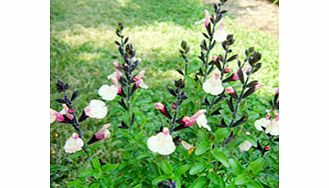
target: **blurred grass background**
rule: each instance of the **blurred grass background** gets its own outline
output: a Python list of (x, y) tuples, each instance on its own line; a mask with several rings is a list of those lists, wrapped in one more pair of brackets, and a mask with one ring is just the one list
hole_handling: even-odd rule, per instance
[[(58, 79), (70, 83), (72, 88), (77, 88), (81, 94), (74, 103), (79, 112), (88, 104), (91, 99), (100, 99), (96, 92), (102, 84), (108, 83), (106, 77), (114, 71), (112, 63), (118, 55), (114, 42), (117, 38), (114, 31), (118, 22), (122, 22), (126, 27), (124, 33), (128, 35), (137, 52), (137, 57), (143, 60), (139, 67), (145, 68), (146, 72), (145, 82), (151, 87), (147, 90), (141, 90), (135, 93), (134, 99), (140, 99), (138, 103), (147, 105), (135, 105), (136, 110), (143, 118), (137, 119), (138, 123), (150, 126), (156, 122), (161, 122), (161, 117), (157, 116), (153, 107), (153, 103), (166, 100), (170, 98), (165, 86), (172, 84), (173, 80), (179, 76), (174, 70), (184, 63), (180, 57), (178, 49), (182, 40), (186, 40), (191, 47), (191, 51), (189, 55), (192, 64), (199, 64), (199, 44), (202, 39), (203, 24), (195, 25), (194, 23), (204, 18), (204, 9), (212, 10), (212, 5), (200, 0), (167, 0), (163, 1), (145, 0), (69, 0), (65, 1), (57, 0), (51, 0), (51, 65), (50, 69), (51, 75), (50, 81), (51, 85), (51, 108), (61, 110), (60, 105), (56, 103), (55, 99), (61, 97), (55, 86)], [(267, 102), (278, 85), (279, 49), (278, 37), (252, 27), (249, 27), (238, 22), (235, 15), (231, 14), (228, 8), (228, 13), (224, 19), (226, 32), (234, 35), (236, 41), (233, 50), (241, 55), (242, 60), (245, 48), (253, 46), (263, 54), (263, 67), (256, 75), (256, 79), (262, 83), (263, 88), (255, 94), (247, 104), (259, 114), (267, 107)], [(76, 173), (71, 170), (77, 170), (80, 164), (77, 159), (64, 153), (63, 148), (66, 139), (72, 134), (73, 128), (55, 123), (51, 128), (51, 187), (65, 187), (67, 181), (73, 179)], [(109, 116), (102, 120), (84, 122), (83, 127), (85, 134), (90, 135), (101, 127), (106, 122), (110, 122), (114, 127), (120, 120), (120, 111), (114, 108), (118, 105), (114, 102), (109, 102)], [(95, 154), (110, 161), (110, 152), (103, 150)], [(213, 54), (221, 54), (222, 50), (218, 47)], [(107, 142), (104, 147), (109, 149)]]

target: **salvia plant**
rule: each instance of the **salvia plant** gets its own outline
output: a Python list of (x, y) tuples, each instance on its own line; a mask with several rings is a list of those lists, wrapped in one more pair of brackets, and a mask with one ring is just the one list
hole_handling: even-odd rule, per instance
[[(214, 4), (213, 14), (205, 10), (203, 39), (200, 45), (201, 52), (198, 57), (202, 64), (193, 72), (189, 67), (198, 64), (190, 58), (190, 47), (186, 41), (182, 41), (179, 50), (183, 62), (176, 70), (182, 76), (166, 88), (169, 98), (163, 96), (154, 104), (143, 105), (153, 105), (157, 117), (152, 117), (151, 125), (146, 125), (138, 119), (146, 114), (136, 115), (138, 106), (134, 107), (132, 98), (139, 88), (148, 89), (143, 80), (145, 70), (138, 71), (138, 66), (141, 62), (136, 56), (135, 50), (128, 37), (123, 34), (124, 28), (122, 24), (118, 25), (116, 32), (119, 40), (115, 41), (121, 58), (113, 62), (115, 71), (106, 78), (110, 81), (101, 86), (98, 91), (101, 100), (94, 99), (77, 115), (77, 110), (73, 105), (73, 101), (78, 97), (78, 92), (74, 91), (69, 95), (69, 85), (60, 81), (57, 85), (58, 91), (64, 95), (56, 101), (62, 104), (63, 110), (59, 112), (51, 110), (51, 122), (65, 123), (72, 125), (72, 136), (65, 142), (64, 149), (66, 153), (85, 152), (89, 162), (82, 166), (76, 178), (69, 183), (69, 187), (161, 187), (165, 188), (188, 187), (196, 188), (209, 187), (245, 187), (249, 188), (268, 187), (278, 187), (278, 181), (279, 99), (279, 90), (276, 91), (273, 98), (270, 102), (270, 108), (255, 117), (248, 107), (248, 100), (262, 85), (253, 77), (261, 67), (261, 54), (252, 47), (247, 48), (241, 57), (231, 49), (236, 40), (232, 34), (225, 33), (223, 17), (227, 11), (223, 9), (225, 0)], [(117, 97), (118, 105), (111, 108), (121, 108), (125, 112), (122, 116), (110, 117), (121, 124), (111, 126), (108, 122), (99, 131), (91, 135), (87, 143), (80, 124), (87, 119), (101, 119), (106, 117), (108, 113), (108, 108), (102, 100), (113, 101)], [(104, 151), (112, 154), (110, 159), (99, 159), (95, 152), (93, 143), (110, 138), (106, 141), (111, 149)], [(217, 51), (216, 44), (222, 49)], [(155, 121), (158, 117), (162, 121)]]

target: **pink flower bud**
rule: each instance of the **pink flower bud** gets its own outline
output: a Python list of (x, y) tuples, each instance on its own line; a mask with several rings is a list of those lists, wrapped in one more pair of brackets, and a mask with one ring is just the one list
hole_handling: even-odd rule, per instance
[(208, 11), (206, 9), (205, 11), (205, 22), (204, 20), (205, 27), (209, 27), (208, 26), (210, 22), (210, 16)]
[(159, 110), (162, 114), (170, 119), (171, 119), (171, 116), (168, 111), (166, 107), (166, 106), (159, 102), (155, 104), (155, 108)]
[(170, 132), (168, 128), (166, 127), (164, 127), (162, 131), (162, 133), (166, 135), (170, 135)]
[(277, 88), (275, 93), (276, 95), (279, 94), (279, 88)]
[(272, 114), (268, 113), (267, 112), (266, 117), (267, 120), (271, 119), (271, 115)]
[(121, 94), (122, 92), (122, 87), (120, 86), (119, 88), (118, 86), (118, 90), (117, 94)]
[(121, 73), (119, 69), (116, 69), (116, 74), (117, 78), (115, 78), (119, 81), (121, 77)]
[(232, 79), (234, 81), (238, 80), (239, 78), (238, 74), (236, 73), (234, 73)]
[(212, 56), (212, 61), (217, 61), (218, 57), (219, 56), (214, 56), (216, 55)]
[(68, 109), (68, 111), (67, 112), (71, 114), (75, 112), (74, 111), (73, 109)]
[(228, 87), (224, 90), (229, 94), (234, 94), (235, 92), (234, 88), (232, 87)]
[(263, 86), (259, 83), (258, 82), (255, 86), (255, 88), (256, 90), (262, 87)]
[(68, 119), (73, 120), (74, 118), (73, 114), (68, 113), (64, 115), (68, 118)]
[(110, 135), (110, 133), (108, 129), (109, 129), (110, 125), (111, 124), (106, 124), (102, 127), (103, 128), (99, 130), (95, 135), (95, 136), (98, 140), (102, 140), (108, 138)]
[(182, 120), (181, 120), (184, 126), (185, 127), (189, 127), (193, 125), (194, 125), (195, 121), (193, 121), (190, 117), (186, 116), (185, 117), (184, 116)]
[(120, 63), (119, 65), (118, 61), (114, 61), (113, 64), (114, 65), (116, 69), (120, 69)]
[(224, 70), (225, 73), (227, 73), (231, 72), (232, 69), (229, 67), (225, 67)]
[(162, 103), (159, 102), (155, 104), (155, 108), (161, 111), (162, 110), (164, 110), (164, 106), (165, 107)]
[(265, 152), (266, 151), (269, 151), (270, 150), (270, 146), (268, 145), (264, 147)]
[[(136, 79), (136, 88), (139, 88), (141, 83), (142, 83), (142, 79)], [(136, 77), (135, 76), (135, 78), (136, 78)], [(135, 80), (135, 79), (134, 78), (134, 80)]]
[(77, 133), (73, 133), (72, 136), (72, 138), (77, 139), (79, 138), (79, 135)]
[(63, 114), (57, 112), (55, 115), (56, 115), (56, 121), (59, 122), (63, 122), (65, 119)]
[(176, 103), (172, 103), (172, 108), (174, 109), (178, 108), (177, 107)]

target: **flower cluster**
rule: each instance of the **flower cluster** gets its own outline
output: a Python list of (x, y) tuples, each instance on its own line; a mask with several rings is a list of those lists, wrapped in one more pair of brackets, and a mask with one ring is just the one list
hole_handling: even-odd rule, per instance
[(267, 113), (265, 117), (255, 121), (255, 128), (259, 131), (265, 131), (265, 133), (274, 136), (278, 136), (279, 134), (279, 111), (278, 113), (279, 107), (279, 90), (277, 89), (275, 93), (274, 98), (272, 101), (270, 101), (272, 108), (273, 109), (267, 110)]
[[(187, 98), (187, 94), (183, 90), (185, 86), (184, 80), (180, 79), (175, 82), (175, 88), (168, 88), (169, 93), (176, 98), (176, 101), (172, 103), (172, 108), (173, 112), (170, 112), (169, 108), (165, 105), (159, 102), (155, 104), (155, 108), (164, 116), (169, 119), (169, 128), (166, 127), (162, 128), (162, 131), (156, 135), (149, 138), (147, 144), (149, 149), (154, 152), (163, 155), (168, 155), (174, 152), (176, 147), (170, 134), (170, 130), (173, 132), (178, 131), (182, 129), (191, 127), (196, 124), (197, 124), (199, 128), (204, 128), (211, 132), (211, 128), (208, 123), (206, 116), (205, 117), (206, 110), (204, 109), (197, 111), (194, 115), (190, 116), (184, 116), (177, 118), (180, 107), (183, 101)], [(192, 147), (188, 147), (185, 141), (182, 144), (184, 148), (188, 148), (189, 151)]]
[[(58, 91), (64, 93), (64, 97), (56, 99), (57, 102), (61, 103), (63, 108), (60, 112), (50, 109), (50, 124), (55, 122), (60, 123), (71, 124), (78, 133), (73, 133), (71, 137), (65, 142), (64, 148), (65, 152), (70, 153), (74, 153), (83, 149), (89, 155), (84, 139), (82, 130), (81, 129), (80, 123), (88, 118), (100, 119), (104, 118), (107, 114), (108, 110), (104, 102), (99, 100), (91, 100), (89, 104), (84, 109), (79, 119), (77, 119), (76, 115), (76, 111), (73, 107), (73, 101), (78, 97), (78, 91), (74, 91), (70, 98), (68, 94), (69, 84), (58, 81), (57, 86)], [(105, 125), (100, 131), (95, 134), (94, 138), (91, 139), (94, 141), (89, 141), (88, 144), (91, 144), (97, 141), (103, 140), (109, 137), (110, 133), (108, 129), (109, 129), (109, 125)]]
[(110, 101), (115, 99), (118, 94), (122, 99), (118, 102), (127, 112), (128, 116), (127, 123), (122, 121), (120, 128), (127, 128), (133, 125), (134, 121), (134, 112), (132, 115), (130, 114), (131, 108), (131, 98), (135, 91), (139, 88), (147, 89), (148, 87), (145, 83), (143, 79), (145, 74), (145, 70), (141, 70), (138, 74), (134, 74), (140, 62), (135, 56), (135, 51), (132, 44), (129, 43), (129, 38), (124, 36), (122, 33), (123, 29), (123, 26), (120, 22), (116, 30), (116, 34), (120, 39), (120, 41), (114, 41), (118, 46), (118, 50), (123, 60), (121, 64), (117, 61), (114, 61), (113, 63), (115, 71), (106, 78), (112, 82), (112, 85), (104, 84), (99, 88), (98, 93), (104, 101)]

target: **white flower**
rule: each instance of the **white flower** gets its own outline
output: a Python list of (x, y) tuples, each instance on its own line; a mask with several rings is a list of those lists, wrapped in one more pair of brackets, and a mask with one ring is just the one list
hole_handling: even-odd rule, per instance
[(250, 143), (250, 142), (246, 140), (240, 144), (239, 147), (241, 152), (247, 151), (252, 147), (252, 143)]
[(225, 41), (227, 37), (227, 33), (225, 32), (223, 28), (224, 26), (224, 24), (220, 24), (220, 25), (217, 31), (215, 31), (214, 36), (214, 40), (218, 41), (216, 42), (221, 42)]
[(207, 80), (203, 83), (203, 89), (206, 93), (210, 93), (212, 95), (217, 95), (223, 92), (224, 91), (224, 87), (222, 86), (221, 75), (219, 71), (215, 71), (215, 73)]
[(71, 137), (65, 142), (64, 149), (66, 153), (74, 153), (82, 149), (82, 148), (84, 144), (82, 139), (80, 138), (78, 134), (74, 133), (73, 133)]
[(182, 139), (181, 143), (184, 149), (189, 150), (194, 148), (194, 146), (190, 144), (183, 140)]
[(181, 143), (184, 149), (188, 151), (189, 155), (190, 153), (191, 155), (194, 150), (196, 148), (192, 145), (183, 140), (182, 139)]
[(98, 93), (102, 98), (104, 100), (109, 101), (114, 99), (117, 95), (119, 90), (119, 86), (117, 85), (110, 85), (112, 86), (106, 85), (102, 85), (98, 91)]
[(106, 115), (108, 110), (104, 102), (100, 100), (91, 100), (89, 104), (84, 110), (85, 114), (91, 118), (100, 119), (104, 118)]
[(271, 124), (271, 121), (265, 118), (262, 118), (260, 119), (256, 121), (255, 120), (254, 126), (255, 126), (257, 130), (262, 131), (263, 131), (263, 128), (262, 127), (266, 128), (267, 127)]
[(139, 87), (143, 88), (144, 89), (148, 89), (148, 84), (147, 86), (144, 82), (142, 78), (139, 82)]
[(134, 81), (136, 81), (136, 86), (137, 88), (140, 87), (144, 89), (148, 89), (148, 87), (144, 82), (142, 78), (143, 78), (145, 74), (145, 70), (141, 70), (143, 71), (140, 71), (138, 75), (134, 77)]
[(56, 121), (57, 117), (57, 115), (56, 115), (58, 112), (52, 109), (50, 109), (50, 124)]
[(273, 119), (270, 125), (266, 127), (265, 133), (268, 133), (274, 136), (278, 136), (279, 134), (279, 121), (274, 119)]
[(96, 134), (95, 132), (95, 137), (99, 140), (101, 140), (109, 138), (111, 134), (109, 130), (110, 124), (105, 124)]
[(150, 137), (147, 141), (147, 145), (149, 149), (153, 152), (158, 153), (161, 155), (168, 155), (174, 152), (176, 147), (173, 141), (173, 139), (171, 135), (170, 134), (169, 129), (165, 127), (164, 129), (163, 127), (163, 131), (155, 135)]
[(198, 124), (199, 128), (203, 128), (201, 127), (208, 129), (206, 130), (211, 131), (211, 129), (207, 122), (207, 120), (205, 114), (203, 114), (199, 116), (196, 120), (197, 124)]
[[(106, 79), (112, 80), (113, 79), (117, 79), (118, 75), (118, 72), (116, 71), (114, 72), (106, 77), (108, 78)], [(121, 75), (121, 74), (120, 73), (120, 75)]]

